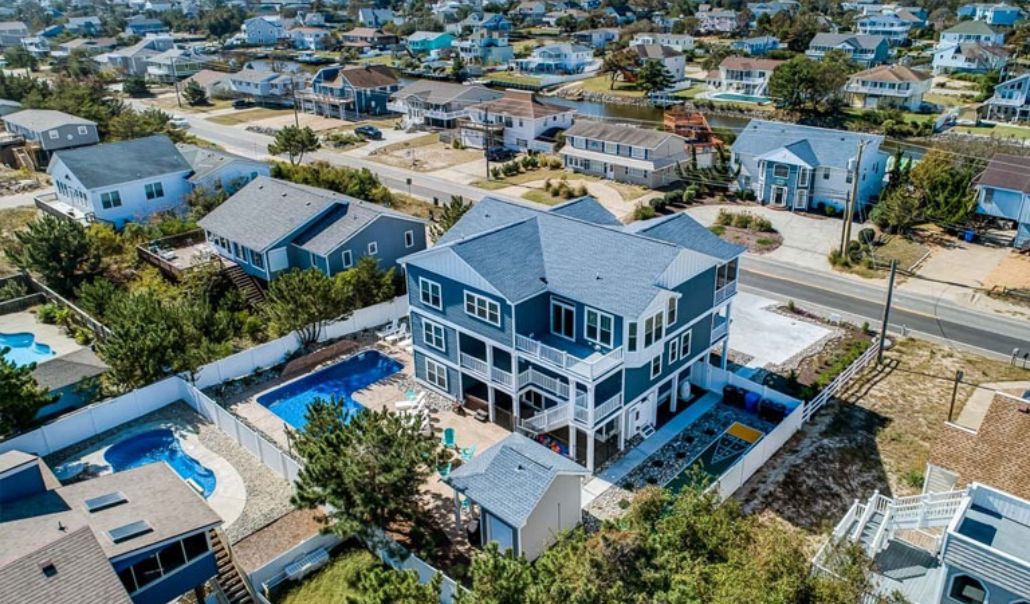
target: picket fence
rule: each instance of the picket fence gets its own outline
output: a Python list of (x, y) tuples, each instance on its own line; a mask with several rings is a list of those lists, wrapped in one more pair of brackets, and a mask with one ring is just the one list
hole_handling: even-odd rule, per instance
[(878, 356), (879, 341), (877, 338), (868, 349), (853, 362), (813, 398), (805, 403), (804, 410), (804, 421), (810, 421), (813, 415), (846, 385), (856, 375)]

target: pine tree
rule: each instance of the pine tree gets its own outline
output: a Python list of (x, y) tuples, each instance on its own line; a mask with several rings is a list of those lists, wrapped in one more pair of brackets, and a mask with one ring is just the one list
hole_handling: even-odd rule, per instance
[(268, 145), (268, 152), (273, 155), (286, 154), (291, 164), (296, 165), (301, 163), (305, 154), (319, 149), (321, 145), (315, 132), (309, 127), (285, 126), (276, 133), (273, 143)]
[(450, 202), (443, 207), (439, 216), (434, 218), (433, 222), (430, 227), (430, 235), (433, 241), (437, 241), (472, 208), (472, 202), (467, 202), (460, 196), (452, 196)]
[(50, 394), (46, 388), (40, 387), (32, 375), (35, 364), (19, 366), (5, 357), (11, 348), (0, 346), (0, 436), (4, 436), (23, 429), (29, 426), (40, 408), (55, 401), (57, 397)]
[(196, 81), (192, 80), (186, 85), (183, 91), (183, 97), (189, 106), (208, 105), (208, 98), (205, 90)]

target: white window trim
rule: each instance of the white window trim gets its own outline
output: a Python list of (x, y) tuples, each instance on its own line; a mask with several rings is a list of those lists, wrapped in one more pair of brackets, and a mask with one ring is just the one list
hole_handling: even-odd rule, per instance
[(811, 179), (811, 171), (809, 168), (801, 167), (799, 170), (798, 182), (799, 186), (807, 187)]
[[(778, 163), (773, 166), (772, 173), (773, 178), (788, 178), (789, 176), (790, 170), (789, 166), (785, 164)], [(777, 169), (782, 168), (786, 169), (786, 174), (781, 176), (777, 174)]]
[[(420, 277), (419, 280), (419, 298), (420, 302), (427, 306), (438, 310), (442, 310), (442, 288), (439, 283)], [(435, 306), (431, 301), (433, 292), (432, 289), (434, 286), (437, 290), (437, 297), (439, 298), (440, 304)], [(423, 298), (423, 287), (424, 283), (428, 285), (430, 301)]]
[(343, 268), (349, 268), (353, 266), (353, 256), (351, 250), (343, 250), (341, 254), (341, 260)]
[[(424, 359), (425, 377), (426, 381), (438, 388), (449, 393), (449, 378), (446, 365), (444, 365), (426, 356)], [(439, 383), (431, 378), (430, 365), (431, 363), (434, 368), (432, 373), (436, 374), (438, 377), (442, 377), (442, 384)]]
[(670, 327), (675, 324), (678, 317), (678, 299), (675, 297), (671, 297), (667, 303), (666, 316), (666, 326)]
[[(423, 319), (423, 331), (422, 335), (423, 343), (430, 347), (440, 351), (446, 353), (446, 332), (443, 326), (428, 320)], [(439, 332), (439, 345), (435, 344), (437, 332)], [(431, 332), (432, 337), (427, 337), (427, 332)]]
[[(650, 379), (657, 379), (661, 375), (662, 369), (663, 356), (663, 352), (659, 352), (659, 354), (651, 359), (649, 367), (649, 371)], [(656, 359), (658, 362), (657, 366), (658, 368), (657, 373), (655, 370), (655, 363)]]
[(679, 348), (680, 344), (678, 339), (670, 339), (667, 348), (668, 348), (667, 352), (668, 364), (671, 365), (679, 360)]
[[(576, 312), (575, 305), (556, 298), (551, 298), (550, 319), (550, 332), (555, 335), (571, 341), (575, 341), (576, 335)], [(572, 333), (571, 337), (563, 333), (555, 330), (555, 322), (554, 307), (559, 306), (564, 309), (572, 311), (572, 319), (571, 321)]]
[(49, 139), (54, 140), (59, 139), (60, 135), (58, 130), (54, 129), (49, 131), (48, 132)]
[(378, 251), (378, 246), (376, 241), (369, 241), (367, 248), (368, 255), (372, 256), (377, 255)]
[[(613, 315), (598, 310), (593, 308), (585, 308), (584, 317), (584, 339), (591, 342), (607, 348), (614, 348), (614, 334), (615, 320)], [(610, 341), (606, 342), (601, 339), (601, 321), (605, 316), (610, 320), (611, 328), (609, 329)], [(592, 338), (588, 336), (589, 330), (588, 331), (589, 318), (591, 314), (597, 315), (597, 338)]]
[(626, 321), (626, 348), (627, 352), (636, 352), (639, 343), (638, 341), (640, 329), (639, 321)]
[(413, 230), (409, 230), (404, 232), (404, 238), (405, 248), (409, 248), (413, 247), (415, 243), (414, 238), (414, 234)]
[[(466, 314), (476, 319), (497, 327), (501, 327), (501, 313), (500, 304), (486, 297), (466, 290), (464, 293), (464, 306)], [(469, 312), (469, 303), (471, 299), (474, 310), (479, 308), (478, 301), (483, 301), (486, 312), (486, 317), (481, 317), (475, 312)], [(497, 322), (490, 320), (490, 307), (496, 307)]]
[(689, 358), (691, 350), (692, 340), (692, 332), (689, 327), (679, 338), (680, 354), (680, 358)]

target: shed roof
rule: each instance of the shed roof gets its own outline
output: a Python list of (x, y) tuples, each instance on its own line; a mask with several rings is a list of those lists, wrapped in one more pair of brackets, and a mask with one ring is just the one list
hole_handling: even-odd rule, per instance
[(669, 139), (683, 139), (672, 133), (629, 125), (582, 120), (577, 122), (566, 131), (566, 136), (581, 136), (585, 138), (615, 142), (628, 145), (649, 148), (656, 148)]

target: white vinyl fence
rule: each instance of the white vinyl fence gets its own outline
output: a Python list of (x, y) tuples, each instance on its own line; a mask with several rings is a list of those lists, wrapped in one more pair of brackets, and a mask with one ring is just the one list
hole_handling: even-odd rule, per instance
[[(390, 547), (377, 547), (371, 543), (365, 544), (387, 564), (396, 570), (414, 570), (418, 574), (420, 583), (426, 584), (437, 574), (442, 574), (442, 579), (440, 593), (440, 604), (451, 604), (460, 587), (455, 580), (440, 571), (414, 554), (409, 552), (407, 557), (398, 557)], [(380, 539), (392, 541), (394, 550), (408, 551), (377, 529)]]
[(223, 432), (256, 457), (267, 467), (279, 476), (292, 484), (296, 479), (300, 470), (300, 464), (280, 449), (274, 444), (217, 404), (198, 389), (183, 381), (182, 398), (200, 414), (213, 423)]
[(298, 561), (307, 555), (320, 549), (331, 550), (343, 541), (340, 537), (331, 533), (318, 533), (281, 554), (257, 569), (249, 573), (250, 583), (254, 585), (259, 597), (263, 602), (267, 602), (267, 590), (271, 589), (287, 579), (285, 572), (286, 567)]
[[(296, 334), (292, 333), (283, 337), (220, 359), (202, 367), (197, 373), (195, 383), (198, 388), (205, 388), (249, 375), (261, 369), (265, 369), (279, 364), (300, 347), (300, 341)], [(407, 296), (399, 296), (388, 301), (357, 310), (347, 319), (329, 324), (318, 338), (320, 342), (339, 338), (368, 329), (389, 323), (407, 316), (408, 312)]]
[(878, 356), (879, 339), (873, 341), (871, 346), (849, 366), (825, 387), (821, 390), (819, 394), (804, 404), (804, 421), (809, 421), (813, 415), (847, 384), (851, 379)]
[(114, 398), (95, 403), (59, 417), (34, 430), (0, 442), (0, 453), (16, 450), (44, 456), (93, 437), (103, 432), (152, 412), (182, 398), (182, 387), (184, 383), (179, 377), (170, 377)]

